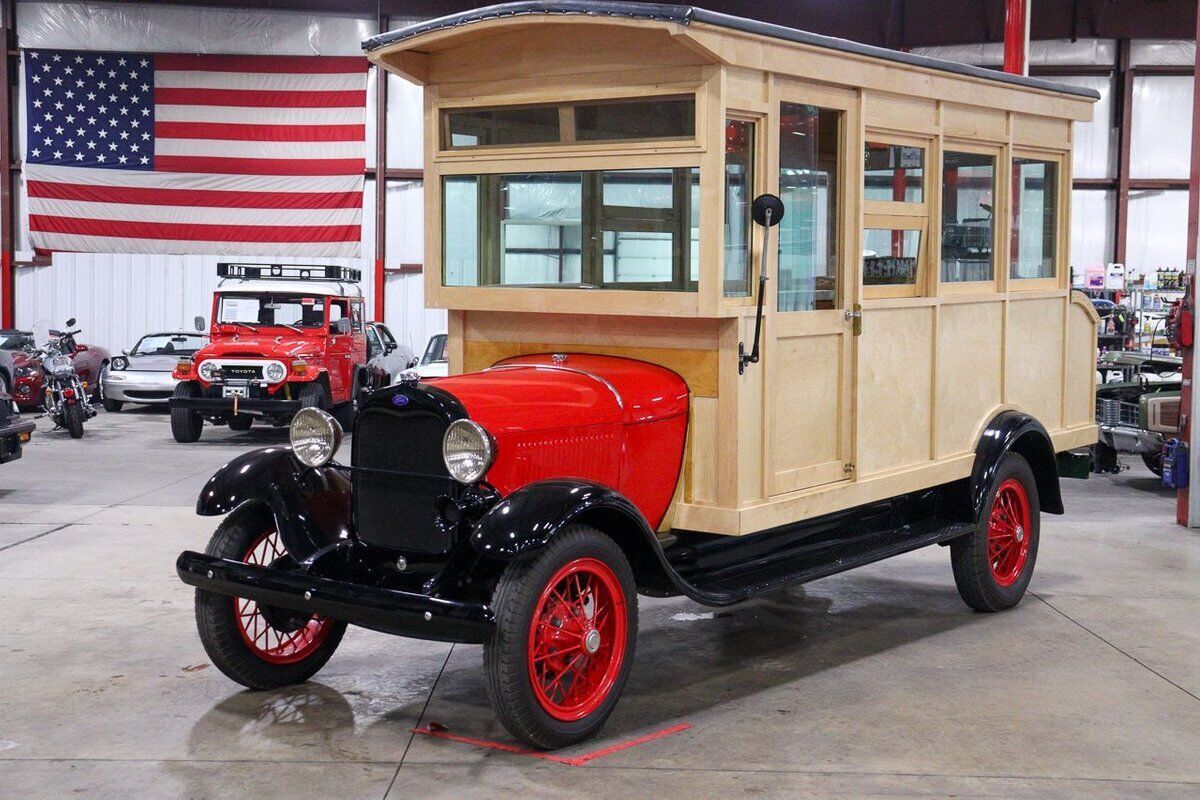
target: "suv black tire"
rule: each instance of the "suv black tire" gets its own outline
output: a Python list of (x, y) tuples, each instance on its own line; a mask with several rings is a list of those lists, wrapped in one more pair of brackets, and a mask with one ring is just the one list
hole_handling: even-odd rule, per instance
[(1035, 476), (1027, 461), (1020, 454), (1009, 452), (1002, 458), (995, 474), (991, 492), (976, 530), (951, 542), (951, 561), (956, 585), (963, 600), (973, 609), (984, 612), (1001, 611), (1017, 605), (1026, 591), (1034, 569), (1040, 538), (1040, 506)]
[(1161, 478), (1163, 473), (1163, 456), (1161, 452), (1151, 454), (1147, 453), (1140, 454), (1145, 465), (1152, 473)]
[(249, 414), (238, 414), (231, 417), (228, 421), (228, 426), (231, 430), (241, 432), (247, 431), (251, 429), (253, 422), (253, 416)]
[[(271, 689), (302, 683), (322, 668), (337, 649), (346, 629), (346, 623), (333, 620), (304, 619), (302, 615), (280, 609), (263, 609), (249, 601), (197, 589), (195, 593), (195, 615), (201, 642), (214, 665), (229, 678), (251, 689)], [(245, 562), (254, 554), (271, 552), (277, 559), (290, 559), (280, 540), (274, 547), (263, 546), (264, 535), (277, 537), (274, 520), (268, 508), (262, 505), (246, 504), (233, 511), (216, 529), (206, 549), (206, 554)], [(302, 628), (314, 634), (301, 636), (289, 658), (283, 636), (294, 637)], [(256, 623), (250, 627), (256, 636), (251, 645), (242, 618), (259, 616), (262, 628)], [(259, 630), (264, 645), (270, 645), (272, 632), (281, 643), (273, 654), (270, 647), (257, 647)]]
[[(637, 592), (633, 572), (624, 553), (612, 539), (590, 526), (574, 525), (560, 533), (534, 557), (508, 564), (492, 594), (496, 623), (491, 640), (484, 645), (484, 663), (489, 697), (501, 722), (512, 735), (536, 747), (550, 749), (568, 746), (592, 737), (599, 731), (617, 704), (634, 660), (637, 624)], [(591, 600), (568, 604), (550, 591), (555, 587), (567, 587), (567, 599), (576, 574)], [(584, 693), (575, 705), (569, 705), (578, 676), (593, 671), (583, 686), (597, 685), (604, 688)], [(542, 686), (535, 689), (534, 680), (542, 669)], [(536, 627), (542, 638), (530, 641)], [(560, 701), (549, 695), (561, 690)], [(557, 676), (546, 683), (553, 670)]]
[(318, 382), (315, 381), (303, 384), (297, 393), (296, 398), (300, 403), (302, 408), (315, 407), (324, 410), (329, 407), (329, 397), (323, 385)]
[[(203, 418), (200, 412), (187, 409), (173, 408), (170, 411), (172, 433), (175, 440), (181, 443), (193, 443), (200, 439), (203, 426)], [(176, 385), (173, 394), (173, 398), (195, 398), (201, 396), (200, 386), (192, 382), (181, 382)]]

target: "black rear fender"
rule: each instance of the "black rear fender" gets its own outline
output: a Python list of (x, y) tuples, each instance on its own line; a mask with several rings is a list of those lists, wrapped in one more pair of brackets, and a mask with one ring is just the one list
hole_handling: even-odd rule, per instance
[(549, 480), (530, 484), (511, 493), (487, 512), (476, 525), (470, 540), (476, 551), (486, 558), (504, 562), (531, 557), (566, 528), (580, 524), (592, 526), (612, 538), (630, 561), (639, 589), (643, 591), (675, 593), (678, 589), (668, 575), (669, 570), (656, 536), (637, 507), (621, 494), (605, 486), (580, 480)]
[(1052, 441), (1045, 429), (1036, 419), (1026, 414), (1014, 411), (1005, 411), (995, 417), (985, 430), (978, 444), (970, 484), (970, 512), (976, 523), (982, 519), (988, 499), (993, 492), (997, 469), (1002, 458), (1009, 452), (1020, 454), (1029, 464), (1035, 476), (1041, 511), (1054, 514), (1064, 513), (1055, 453)]
[(246, 503), (259, 503), (268, 507), (274, 516), (280, 535), (290, 554), (301, 561), (316, 551), (349, 535), (351, 486), (348, 478), (339, 470), (327, 467), (315, 469), (304, 467), (292, 455), (290, 446), (278, 446), (254, 450), (235, 458), (216, 472), (203, 487), (197, 502), (197, 514), (205, 516), (223, 515)]

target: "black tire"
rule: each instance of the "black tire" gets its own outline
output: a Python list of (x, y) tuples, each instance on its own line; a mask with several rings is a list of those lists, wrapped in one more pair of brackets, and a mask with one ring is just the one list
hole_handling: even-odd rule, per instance
[[(262, 609), (250, 602), (197, 589), (195, 595), (195, 614), (199, 636), (207, 654), (217, 668), (229, 678), (251, 689), (271, 689), (303, 683), (323, 667), (338, 647), (346, 628), (346, 623), (332, 620), (319, 621), (319, 633), (298, 648), (300, 658), (289, 663), (276, 663), (268, 659), (272, 632), (277, 640), (294, 635), (302, 629), (312, 630), (316, 619), (279, 609)], [(208, 555), (246, 562), (256, 543), (260, 543), (265, 532), (275, 535), (275, 522), (269, 510), (263, 505), (246, 504), (233, 511), (217, 528), (206, 549)], [(259, 616), (262, 626), (252, 625), (253, 633), (262, 632), (264, 648), (254, 648), (249, 644), (238, 619), (248, 613)], [(281, 558), (290, 558), (284, 549)], [(276, 552), (284, 546), (279, 542)]]
[(228, 422), (228, 426), (231, 430), (239, 432), (249, 431), (253, 423), (253, 416), (248, 414), (237, 414), (230, 418)]
[(1161, 478), (1163, 473), (1163, 457), (1161, 452), (1152, 454), (1144, 453), (1140, 455), (1146, 467), (1157, 476)]
[(324, 410), (328, 408), (330, 403), (328, 394), (322, 384), (316, 381), (303, 384), (296, 394), (296, 398), (300, 403), (302, 408), (315, 407)]
[(103, 399), (103, 406), (106, 412), (117, 413), (123, 409), (124, 402), (122, 401), (111, 399), (107, 397)]
[[(954, 540), (950, 545), (953, 573), (959, 593), (968, 606), (980, 612), (995, 612), (1010, 608), (1018, 604), (1026, 591), (1034, 570), (1040, 538), (1040, 506), (1035, 476), (1027, 461), (1018, 454), (1010, 452), (1003, 457), (996, 472), (991, 495), (987, 501), (981, 522), (974, 532)], [(1028, 514), (1027, 525), (1020, 518), (1014, 526), (1007, 521), (1008, 516), (1021, 517), (1019, 497), (1024, 494)], [(993, 518), (996, 526), (995, 540), (1000, 546), (1016, 548), (993, 555)], [(1004, 510), (1006, 506), (1019, 509), (1017, 513), (1009, 514)], [(1005, 499), (996, 506), (1003, 491)]]
[[(537, 556), (508, 564), (492, 595), (497, 622), (491, 640), (484, 645), (484, 663), (489, 697), (501, 722), (513, 736), (537, 748), (552, 749), (573, 745), (597, 734), (618, 702), (634, 658), (638, 615), (636, 585), (628, 560), (613, 540), (594, 528), (575, 524), (558, 535)], [(562, 584), (556, 576), (569, 565), (598, 563), (608, 572), (610, 582), (591, 594), (592, 620), (611, 635), (606, 643), (597, 635), (594, 651), (582, 649), (588, 637), (576, 634), (575, 654), (558, 674), (575, 678), (592, 665), (591, 651), (597, 654), (597, 668), (605, 670), (597, 683), (609, 686), (606, 691), (592, 692), (578, 709), (579, 719), (566, 720), (550, 714), (533, 683), (538, 661), (530, 655), (530, 640), (535, 614), (565, 633), (572, 619), (559, 620), (542, 604), (544, 596), (550, 602), (550, 583)], [(616, 606), (616, 586), (623, 596), (624, 616), (602, 617), (606, 604), (605, 592), (609, 592), (609, 605)], [(580, 601), (575, 620), (584, 620), (588, 603)], [(586, 660), (573, 676), (569, 669), (581, 657)], [(568, 682), (561, 678), (561, 690), (569, 693)], [(621, 651), (612, 649), (619, 643)]]
[(91, 395), (93, 404), (103, 400), (103, 383), (109, 370), (109, 361), (103, 361), (94, 384)]
[(71, 439), (79, 439), (83, 437), (84, 433), (84, 422), (86, 417), (86, 413), (82, 405), (79, 402), (65, 406), (63, 413), (63, 426), (68, 432)]
[[(203, 426), (203, 417), (199, 412), (186, 409), (172, 408), (170, 411), (172, 436), (178, 443), (193, 443), (200, 439)], [(181, 382), (176, 385), (173, 394), (173, 398), (195, 398), (201, 395), (200, 387), (192, 382)]]
[(356, 375), (353, 381), (349, 400), (337, 406), (334, 410), (334, 417), (345, 431), (352, 430), (355, 418), (361, 403), (362, 392), (361, 383), (361, 373)]

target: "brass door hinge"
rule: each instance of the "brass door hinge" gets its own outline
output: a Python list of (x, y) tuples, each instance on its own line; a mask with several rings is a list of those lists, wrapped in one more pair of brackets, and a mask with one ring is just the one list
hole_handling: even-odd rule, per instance
[(857, 303), (853, 305), (853, 309), (845, 311), (845, 319), (852, 321), (852, 336), (860, 336), (862, 332), (862, 309), (861, 305)]

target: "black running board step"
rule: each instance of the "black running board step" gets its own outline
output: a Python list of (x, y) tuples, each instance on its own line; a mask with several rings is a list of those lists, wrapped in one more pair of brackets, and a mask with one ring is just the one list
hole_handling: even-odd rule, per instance
[(741, 560), (736, 557), (738, 550), (753, 550), (750, 541), (742, 548), (736, 543), (724, 548), (720, 558), (700, 556), (691, 563), (673, 563), (678, 579), (692, 590), (684, 592), (700, 602), (716, 605), (725, 605), (788, 586), (812, 581), (927, 546), (945, 543), (976, 529), (972, 523), (947, 521), (935, 518), (885, 529), (866, 530), (851, 528), (805, 537), (786, 547)]

